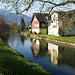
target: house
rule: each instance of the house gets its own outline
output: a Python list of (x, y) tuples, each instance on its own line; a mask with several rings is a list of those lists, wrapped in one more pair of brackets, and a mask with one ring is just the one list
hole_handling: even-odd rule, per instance
[(51, 14), (51, 22), (49, 23), (48, 21), (48, 35), (53, 35), (57, 36), (62, 35), (66, 36), (69, 35), (75, 35), (75, 10), (71, 11), (64, 12), (60, 11), (55, 11), (51, 12), (50, 16)]
[(47, 29), (48, 25), (46, 21), (49, 19), (49, 14), (38, 13), (34, 13), (31, 21), (32, 26), (31, 24), (32, 28), (32, 32), (34, 32), (38, 34), (39, 33), (47, 33), (47, 31), (48, 27)]
[(48, 25), (48, 35), (54, 35), (59, 36), (58, 29), (59, 31), (58, 19), (58, 13), (56, 12), (52, 12), (51, 15), (51, 19), (52, 23), (51, 21)]

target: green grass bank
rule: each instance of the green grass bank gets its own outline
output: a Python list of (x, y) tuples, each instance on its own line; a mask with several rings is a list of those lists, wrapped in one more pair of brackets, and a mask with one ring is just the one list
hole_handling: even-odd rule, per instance
[[(65, 42), (71, 43), (75, 43), (75, 36), (68, 36), (64, 37), (60, 36), (56, 36), (44, 34), (35, 34), (36, 38), (37, 36), (41, 37), (44, 37), (49, 39), (54, 40)], [(28, 34), (32, 34), (35, 35), (33, 33), (27, 32), (22, 32), (23, 35)]]
[(59, 36), (55, 36), (43, 34), (38, 34), (35, 36), (45, 37), (49, 39), (61, 41), (71, 43), (75, 43), (75, 36), (65, 37)]
[(34, 63), (23, 57), (22, 56), (22, 55), (15, 50), (14, 50), (7, 45), (1, 38), (0, 41), (0, 75), (53, 75), (51, 74), (45, 70), (39, 65)]

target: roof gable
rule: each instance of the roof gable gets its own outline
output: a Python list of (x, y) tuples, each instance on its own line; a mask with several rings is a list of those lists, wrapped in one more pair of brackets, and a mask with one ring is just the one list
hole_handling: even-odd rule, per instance
[(50, 19), (50, 15), (48, 14), (38, 13), (34, 13), (31, 21), (32, 22), (35, 15), (37, 19), (39, 22), (44, 22)]

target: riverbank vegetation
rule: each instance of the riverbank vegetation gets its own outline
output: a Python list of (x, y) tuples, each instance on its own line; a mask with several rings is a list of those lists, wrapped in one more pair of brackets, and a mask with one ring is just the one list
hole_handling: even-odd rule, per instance
[(38, 36), (39, 37), (48, 38), (48, 39), (60, 41), (65, 42), (71, 43), (75, 43), (75, 36), (65, 36), (67, 37), (60, 36), (56, 36), (44, 34), (36, 34), (28, 32), (22, 32), (23, 35), (28, 34), (32, 34), (36, 36), (37, 37)]
[(49, 35), (41, 34), (37, 34), (37, 36), (45, 37), (52, 40), (56, 40), (66, 42), (71, 43), (75, 43), (75, 36), (70, 36), (66, 37), (58, 36)]
[(37, 64), (33, 63), (25, 58), (19, 53), (15, 50), (14, 50), (11, 48), (6, 44), (5, 43), (4, 41), (0, 39), (0, 75), (36, 75), (34, 74), (39, 75), (52, 75), (50, 73), (45, 70), (40, 66)]
[(2, 20), (4, 19), (0, 17), (0, 37), (3, 39), (7, 39), (8, 35), (9, 35), (9, 31), (10, 29), (8, 24), (6, 24), (4, 20)]
[(8, 25), (10, 26), (10, 30), (15, 31), (13, 32), (18, 32), (20, 30), (20, 26), (15, 23), (11, 24), (13, 25)]

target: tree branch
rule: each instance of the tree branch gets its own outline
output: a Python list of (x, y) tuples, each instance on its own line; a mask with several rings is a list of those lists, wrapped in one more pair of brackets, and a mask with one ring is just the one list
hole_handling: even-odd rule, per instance
[(18, 14), (20, 14), (24, 12), (24, 11), (28, 11), (32, 4), (33, 4), (34, 0), (32, 0), (26, 9), (25, 9)]
[(16, 7), (15, 11), (16, 9), (16, 14), (20, 13), (18, 11), (18, 4), (19, 0), (17, 0), (16, 3)]
[(57, 4), (53, 2), (49, 1), (39, 0), (36, 1), (48, 3), (54, 5), (54, 6), (58, 6), (65, 5), (71, 3), (75, 4), (75, 1), (67, 1)]
[[(31, 8), (31, 4), (32, 5), (34, 1), (38, 1), (43, 3), (42, 7), (41, 8), (41, 12), (46, 3), (52, 4), (53, 5), (50, 10), (51, 11), (54, 7), (59, 6), (66, 5), (70, 3), (75, 4), (75, 0), (68, 0), (64, 2), (59, 3), (55, 3), (54, 0), (53, 1), (49, 0), (28, 0), (32, 2), (29, 2), (28, 7), (23, 10), (20, 12), (18, 12), (19, 7), (18, 6), (18, 2), (21, 0), (15, 0), (16, 2), (15, 1), (13, 5), (12, 3), (12, 8), (14, 8), (16, 5), (16, 12), (19, 14), (24, 13), (22, 12), (27, 11)], [(4, 0), (0, 0), (3, 1), (4, 4), (5, 0)], [(10, 0), (11, 4), (12, 2), (12, 0)]]
[(52, 9), (49, 10), (49, 15), (50, 13), (53, 9), (53, 8), (57, 6), (54, 6), (50, 8)]
[(40, 14), (41, 13), (43, 8), (44, 8), (45, 2), (44, 2), (40, 10)]

